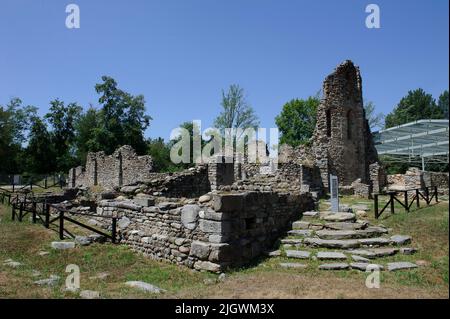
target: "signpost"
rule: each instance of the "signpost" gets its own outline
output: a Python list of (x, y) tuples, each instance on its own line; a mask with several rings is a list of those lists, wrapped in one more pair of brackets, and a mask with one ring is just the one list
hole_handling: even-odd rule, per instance
[(338, 184), (338, 177), (330, 174), (330, 195), (331, 211), (336, 213), (339, 212), (339, 203)]

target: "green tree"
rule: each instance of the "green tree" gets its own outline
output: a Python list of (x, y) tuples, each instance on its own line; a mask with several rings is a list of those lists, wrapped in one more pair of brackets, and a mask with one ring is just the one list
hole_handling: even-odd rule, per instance
[(376, 113), (375, 110), (375, 106), (373, 102), (369, 101), (364, 105), (366, 120), (367, 118), (369, 126), (372, 131), (373, 131), (378, 128), (382, 128), (383, 127), (384, 119), (385, 117), (383, 113)]
[[(232, 84), (226, 92), (222, 90), (222, 100), (221, 104), (222, 108), (221, 112), (214, 122), (215, 127), (220, 130), (224, 134), (226, 128), (240, 129), (244, 130), (248, 128), (252, 128), (256, 129), (259, 125), (259, 120), (253, 109), (246, 100), (243, 88), (238, 85)], [(242, 134), (238, 134), (234, 137), (234, 141), (239, 141)]]
[(439, 96), (438, 102), (438, 106), (441, 111), (443, 115), (443, 118), (448, 119), (449, 119), (449, 92), (450, 91), (446, 90)]
[(385, 121), (385, 128), (401, 125), (410, 122), (422, 119), (440, 119), (444, 116), (441, 109), (437, 105), (431, 94), (427, 94), (424, 90), (420, 88), (412, 91), (409, 91), (407, 95), (401, 99), (399, 103), (392, 112), (387, 115)]
[(32, 123), (30, 132), (28, 145), (25, 151), (27, 172), (38, 174), (45, 174), (54, 172), (56, 165), (56, 157), (52, 135), (49, 133), (45, 124), (37, 115), (31, 119), (31, 123)]
[(280, 140), (280, 144), (287, 144), (295, 147), (296, 146), (307, 143), (313, 134), (316, 123), (317, 108), (320, 102), (318, 96), (313, 97), (311, 95), (307, 100), (299, 99), (293, 99), (284, 105), (280, 114), (275, 118), (275, 122), (281, 134)]
[(26, 141), (26, 137), (29, 130), (29, 126), (30, 118), (36, 114), (36, 107), (32, 106), (22, 106), (22, 101), (18, 98), (12, 98), (6, 106), (0, 106), (0, 161), (2, 164), (0, 167), (0, 172), (7, 173), (20, 173), (22, 169), (23, 157), (23, 149), (22, 144)]
[(178, 171), (183, 168), (181, 165), (176, 165), (171, 162), (170, 157), (170, 149), (171, 143), (165, 143), (163, 138), (159, 138), (153, 139), (149, 139), (147, 142), (148, 147), (147, 154), (152, 156), (153, 164), (156, 171), (161, 172), (171, 172)]
[(96, 137), (98, 145), (102, 145), (103, 150), (110, 155), (117, 147), (125, 144), (129, 144), (140, 154), (146, 153), (146, 145), (144, 137), (144, 132), (150, 124), (151, 117), (145, 113), (145, 101), (143, 95), (134, 96), (117, 88), (117, 82), (112, 78), (104, 75), (102, 78), (103, 83), (95, 85), (96, 92), (100, 94), (99, 102), (102, 108), (100, 116), (101, 127), (97, 131)]
[(75, 127), (82, 111), (82, 108), (75, 103), (71, 103), (66, 106), (63, 101), (57, 99), (50, 102), (50, 107), (49, 111), (45, 116), (52, 127), (51, 138), (56, 157), (57, 157), (56, 165), (54, 169), (56, 171), (66, 171), (71, 167), (76, 166), (76, 158), (74, 154), (74, 146), (76, 130)]
[(99, 142), (98, 136), (102, 134), (101, 118), (101, 112), (97, 111), (94, 107), (90, 106), (86, 112), (81, 114), (79, 119), (76, 124), (76, 136), (75, 141), (77, 157), (80, 163), (85, 164), (86, 158), (88, 152), (97, 152), (102, 150), (102, 146)]

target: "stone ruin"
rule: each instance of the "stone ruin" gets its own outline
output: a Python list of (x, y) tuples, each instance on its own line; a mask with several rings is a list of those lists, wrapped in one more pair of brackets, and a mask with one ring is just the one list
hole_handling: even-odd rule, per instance
[(312, 137), (307, 145), (294, 148), (285, 145), (281, 147), (279, 160), (284, 166), (294, 163), (308, 167), (319, 172), (320, 178), (310, 181), (318, 188), (328, 192), (330, 174), (337, 176), (339, 181), (339, 185), (345, 193), (369, 197), (372, 192), (380, 192), (386, 184), (386, 178), (383, 170), (378, 161), (378, 156), (375, 148), (363, 105), (362, 88), (362, 82), (359, 69), (352, 62), (347, 60), (338, 66), (333, 73), (326, 77), (323, 86), (323, 96), (318, 107), (316, 126)]
[[(361, 80), (358, 68), (350, 61), (344, 61), (324, 82), (324, 97), (319, 105), (317, 125), (309, 146), (295, 148), (283, 146), (277, 163), (249, 163), (244, 155), (236, 154), (232, 160), (223, 155), (212, 156), (208, 162), (177, 173), (160, 173), (152, 171), (152, 161), (150, 156), (137, 156), (129, 146), (124, 146), (109, 156), (101, 153), (89, 153), (85, 168), (74, 168), (69, 173), (69, 186), (81, 187), (78, 199), (68, 204), (73, 211), (79, 213), (96, 211), (96, 217), (87, 217), (92, 225), (108, 228), (110, 220), (105, 221), (104, 217), (118, 217), (120, 242), (154, 259), (166, 260), (195, 269), (219, 272), (226, 268), (244, 265), (271, 250), (277, 242), (305, 212), (315, 209), (319, 195), (328, 192), (328, 175), (333, 174), (338, 176), (342, 190), (352, 194), (369, 197), (371, 192), (379, 192), (386, 184), (386, 177), (379, 163), (363, 108)], [(95, 185), (102, 186), (103, 191), (95, 193)], [(89, 200), (94, 203), (87, 207)]]
[(111, 188), (129, 184), (141, 179), (150, 177), (153, 170), (153, 165), (151, 156), (138, 156), (131, 146), (126, 145), (119, 148), (111, 155), (106, 155), (103, 151), (95, 153), (92, 152), (88, 153), (85, 167), (80, 166), (69, 170), (67, 185), (73, 188), (78, 187), (85, 187), (100, 186), (106, 188)]

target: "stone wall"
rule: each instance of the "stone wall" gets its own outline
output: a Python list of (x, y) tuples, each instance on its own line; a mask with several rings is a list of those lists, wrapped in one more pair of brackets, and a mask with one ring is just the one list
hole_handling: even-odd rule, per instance
[(178, 172), (172, 173), (150, 173), (147, 179), (127, 185), (121, 188), (121, 192), (122, 192), (128, 195), (135, 195), (139, 193), (142, 193), (154, 196), (179, 197), (185, 197), (190, 198), (197, 197), (210, 191), (211, 187), (208, 175), (208, 169), (206, 165), (201, 165)]
[(90, 187), (98, 185), (103, 187), (109, 189), (119, 186), (130, 184), (149, 177), (153, 169), (152, 159), (151, 156), (138, 156), (131, 146), (126, 145), (119, 148), (111, 155), (107, 155), (103, 152), (92, 153), (88, 153), (85, 168), (79, 167), (73, 168), (69, 171), (68, 184), (71, 187)]
[(432, 187), (437, 186), (440, 194), (448, 194), (449, 186), (449, 172), (434, 172), (422, 171), (418, 168), (413, 168), (408, 169), (404, 174), (395, 174), (387, 176), (388, 188), (392, 190), (397, 190), (414, 189), (428, 187)]
[(320, 169), (322, 173), (322, 181), (325, 187), (328, 187), (328, 179), (329, 173), (338, 176), (340, 185), (349, 185), (359, 178), (363, 184), (369, 183), (369, 165), (377, 161), (377, 156), (363, 106), (362, 89), (362, 82), (359, 70), (351, 61), (346, 61), (335, 69), (335, 71), (326, 78), (323, 85), (323, 97), (317, 110), (317, 122), (312, 141), (312, 150), (315, 156), (315, 163)]
[(231, 193), (227, 192), (203, 196), (199, 200), (181, 201), (160, 201), (156, 204), (151, 200), (145, 201), (147, 205), (142, 206), (142, 198), (138, 201), (128, 200), (124, 201), (106, 200), (99, 202), (97, 212), (99, 216), (115, 216), (120, 218), (118, 225), (122, 243), (155, 259), (166, 260), (195, 269), (217, 272), (227, 267), (238, 266), (245, 264), (272, 248), (279, 237), (291, 226), (291, 222), (298, 219), (301, 213), (313, 208), (314, 202), (309, 194), (294, 194), (271, 192), (251, 192)]

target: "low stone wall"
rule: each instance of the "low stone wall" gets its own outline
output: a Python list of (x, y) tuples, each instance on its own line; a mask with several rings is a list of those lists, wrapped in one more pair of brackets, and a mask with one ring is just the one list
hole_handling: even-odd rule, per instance
[(437, 186), (440, 194), (448, 194), (449, 186), (449, 172), (434, 172), (422, 171), (417, 168), (411, 168), (404, 174), (398, 174), (388, 175), (387, 179), (388, 181), (388, 189), (412, 189)]
[(197, 197), (210, 191), (211, 187), (208, 177), (208, 169), (206, 165), (200, 165), (180, 172), (170, 173), (153, 173), (149, 174), (148, 179), (142, 180), (140, 182), (125, 186), (120, 191), (128, 195), (134, 195), (140, 193), (142, 193), (154, 196), (177, 197), (183, 197), (192, 198)]
[(104, 200), (99, 202), (97, 212), (99, 216), (115, 216), (120, 218), (118, 225), (121, 242), (152, 258), (169, 261), (192, 268), (217, 272), (221, 271), (226, 267), (243, 265), (272, 248), (278, 238), (291, 226), (291, 222), (298, 219), (302, 212), (312, 209), (314, 202), (309, 194), (286, 194), (271, 192), (246, 192), (242, 193), (224, 193), (202, 196), (199, 201), (193, 200), (155, 203), (150, 199), (143, 204), (141, 197), (139, 201), (128, 200), (124, 201)]

